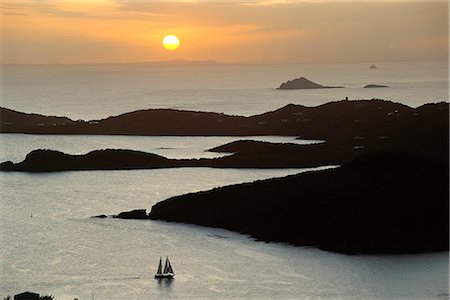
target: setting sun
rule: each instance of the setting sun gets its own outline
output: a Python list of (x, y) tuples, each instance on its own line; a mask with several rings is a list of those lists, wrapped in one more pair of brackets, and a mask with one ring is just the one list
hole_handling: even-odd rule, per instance
[(170, 50), (174, 50), (178, 48), (180, 44), (180, 41), (178, 37), (174, 35), (168, 35), (163, 38), (162, 43), (165, 49)]

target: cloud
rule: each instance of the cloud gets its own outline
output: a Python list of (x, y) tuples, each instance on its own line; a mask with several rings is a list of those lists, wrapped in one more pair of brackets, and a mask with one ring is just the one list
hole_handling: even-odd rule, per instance
[(448, 2), (362, 2), (354, 3), (338, 1), (285, 1), (209, 2), (110, 1), (96, 2), (49, 1), (3, 3), (5, 35), (3, 43), (8, 43), (5, 59), (25, 60), (46, 61), (91, 61), (95, 58), (101, 61), (125, 61), (165, 59), (167, 54), (159, 50), (161, 37), (167, 33), (177, 33), (182, 40), (182, 47), (175, 53), (187, 59), (211, 59), (235, 62), (312, 62), (429, 59), (448, 59)]

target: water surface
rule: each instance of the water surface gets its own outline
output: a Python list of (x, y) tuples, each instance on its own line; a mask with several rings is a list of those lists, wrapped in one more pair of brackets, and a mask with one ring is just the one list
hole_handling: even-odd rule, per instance
[[(143, 220), (95, 219), (90, 216), (102, 214), (110, 215), (137, 208), (149, 209), (154, 204), (168, 197), (236, 183), (281, 176), (306, 171), (301, 169), (280, 170), (181, 168), (150, 170), (58, 172), (41, 174), (14, 173), (0, 173), (0, 242), (2, 249), (0, 256), (0, 296), (12, 295), (27, 290), (54, 295), (56, 299), (105, 299), (315, 299), (415, 298), (420, 299), (442, 298), (448, 291), (448, 253), (390, 256), (347, 256), (305, 247), (295, 247), (283, 244), (257, 242), (247, 236), (223, 230), (192, 225)], [(41, 137), (21, 135), (2, 135), (3, 146), (2, 159), (15, 157), (14, 149), (18, 149), (16, 157), (23, 157), (26, 148), (33, 149), (43, 143), (61, 150), (71, 149), (76, 152), (97, 147), (99, 142), (91, 137), (78, 136), (75, 140), (52, 136)], [(154, 281), (153, 277), (160, 257), (168, 255), (177, 274), (171, 283)], [(190, 138), (191, 146), (212, 145), (218, 141), (214, 137), (206, 138)], [(112, 137), (111, 143), (127, 143), (132, 148), (129, 137)], [(158, 137), (160, 143), (172, 141), (173, 137)], [(135, 149), (143, 146), (136, 142)], [(191, 148), (188, 152), (198, 153)]]

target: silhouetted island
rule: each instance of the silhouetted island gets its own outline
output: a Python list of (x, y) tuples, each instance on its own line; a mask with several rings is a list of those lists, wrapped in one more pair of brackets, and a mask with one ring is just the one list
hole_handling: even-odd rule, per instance
[(139, 151), (116, 149), (96, 150), (83, 155), (71, 155), (59, 151), (39, 149), (31, 152), (26, 156), (25, 160), (19, 163), (14, 163), (9, 161), (0, 164), (0, 171), (47, 172), (77, 170), (116, 170), (139, 169), (146, 169), (167, 167), (171, 166), (171, 160), (158, 155)]
[(449, 247), (449, 182), (448, 163), (401, 152), (376, 152), (359, 158), (338, 168), (295, 175), (291, 176), (229, 186), (173, 197), (154, 205), (149, 215), (150, 219), (191, 223), (204, 226), (218, 227), (251, 235), (258, 240), (284, 242), (302, 246), (312, 246), (327, 250), (349, 254), (362, 253), (411, 253), (431, 251), (447, 251)]
[(369, 84), (365, 86), (363, 87), (365, 88), (387, 88), (390, 86), (375, 84)]
[(125, 212), (122, 212), (115, 216), (113, 216), (114, 218), (127, 219), (148, 219), (149, 217), (145, 209), (138, 209), (134, 210)]
[(344, 88), (341, 86), (324, 86), (311, 81), (303, 77), (301, 77), (296, 79), (290, 80), (281, 84), (277, 89), (314, 89), (333, 88)]
[[(70, 170), (97, 170), (181, 167), (262, 168), (293, 168), (343, 164), (359, 156), (380, 150), (401, 151), (447, 161), (449, 150), (449, 103), (427, 104), (414, 109), (401, 104), (378, 100), (370, 101), (345, 101), (333, 102), (312, 108), (296, 105), (289, 105), (275, 111), (252, 117), (235, 117), (247, 125), (243, 131), (234, 131), (238, 133), (280, 134), (295, 135), (305, 139), (324, 140), (322, 143), (306, 145), (269, 143), (250, 141), (239, 141), (217, 147), (209, 151), (234, 153), (229, 156), (212, 159), (189, 159), (181, 160), (169, 159), (156, 155), (132, 150), (104, 150), (76, 156), (66, 154), (56, 151), (44, 150), (32, 151), (22, 163), (3, 162), (0, 166), (1, 171), (16, 171), (39, 172)], [(117, 130), (127, 126), (126, 119), (132, 124), (136, 119), (121, 116), (121, 122), (117, 121)], [(133, 128), (144, 128), (134, 124), (127, 128), (127, 132)], [(230, 124), (225, 126), (227, 130), (233, 127), (234, 122), (230, 119)], [(184, 111), (181, 115), (190, 113)], [(188, 123), (184, 129), (189, 129)], [(218, 132), (224, 133), (217, 127)]]
[[(4, 108), (0, 108), (0, 133), (55, 134), (132, 135), (147, 135), (214, 136), (223, 135), (238, 136), (261, 135), (284, 135), (297, 136), (308, 139), (328, 139), (334, 137), (340, 138), (343, 133), (347, 136), (357, 136), (367, 131), (390, 129), (410, 123), (421, 122), (425, 125), (430, 122), (435, 123), (434, 119), (441, 120), (444, 116), (448, 116), (448, 103), (428, 104), (415, 108), (389, 101), (371, 99), (373, 100), (336, 101), (313, 107), (289, 104), (279, 109), (261, 114), (247, 117), (241, 116), (234, 116), (217, 113), (164, 109), (152, 109), (135, 111), (99, 120), (86, 121), (82, 120), (74, 121), (65, 117), (46, 116), (35, 114), (27, 114)], [(337, 129), (340, 133), (336, 134)]]

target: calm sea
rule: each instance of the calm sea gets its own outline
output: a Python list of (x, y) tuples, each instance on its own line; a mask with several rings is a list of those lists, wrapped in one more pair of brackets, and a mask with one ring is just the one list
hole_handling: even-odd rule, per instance
[[(448, 61), (435, 62), (393, 63), (377, 63), (378, 69), (369, 69), (369, 64), (363, 63), (345, 64), (237, 65), (209, 66), (159, 67), (138, 64), (124, 65), (71, 65), (29, 66), (5, 65), (1, 66), (1, 105), (15, 110), (53, 115), (67, 116), (73, 119), (97, 119), (145, 108), (170, 108), (222, 112), (229, 114), (244, 115), (258, 114), (279, 108), (290, 103), (315, 106), (328, 102), (344, 99), (365, 99), (380, 98), (402, 103), (414, 107), (430, 102), (448, 101)], [(282, 83), (302, 76), (323, 85), (338, 86), (345, 86), (345, 89), (298, 90), (283, 91), (274, 89)], [(391, 86), (385, 89), (364, 89), (365, 84), (381, 84)]]
[[(58, 299), (346, 299), (398, 298), (437, 299), (448, 298), (448, 253), (433, 253), (414, 255), (347, 256), (304, 247), (294, 247), (282, 244), (256, 242), (247, 236), (218, 229), (157, 221), (93, 219), (93, 215), (110, 214), (137, 208), (148, 208), (167, 197), (225, 185), (287, 175), (305, 171), (301, 169), (279, 170), (183, 168), (151, 170), (68, 172), (44, 174), (0, 173), (0, 298), (28, 290), (53, 295)], [(133, 65), (80, 66), (2, 66), (1, 106), (23, 111), (88, 119), (101, 118), (137, 109), (165, 107), (213, 111), (244, 115), (251, 115), (275, 109), (289, 103), (296, 103), (311, 106), (345, 98), (383, 98), (401, 102), (415, 107), (427, 102), (448, 101), (448, 76), (446, 63), (378, 64), (376, 70), (368, 69), (368, 64), (334, 65), (250, 65), (168, 68)], [(233, 140), (237, 137), (146, 137), (104, 136), (41, 136), (17, 134), (2, 134), (0, 141), (0, 160), (20, 161), (32, 149), (49, 148), (75, 154), (103, 148), (127, 148), (156, 153), (172, 158), (209, 157), (218, 155), (203, 151)], [(347, 89), (303, 91), (274, 91), (281, 82), (301, 76), (326, 85), (345, 85)], [(160, 257), (170, 256), (176, 275), (172, 282), (159, 282), (152, 279)], [(249, 137), (258, 140), (305, 143), (289, 137)], [(388, 89), (361, 89), (367, 83), (388, 84)]]

